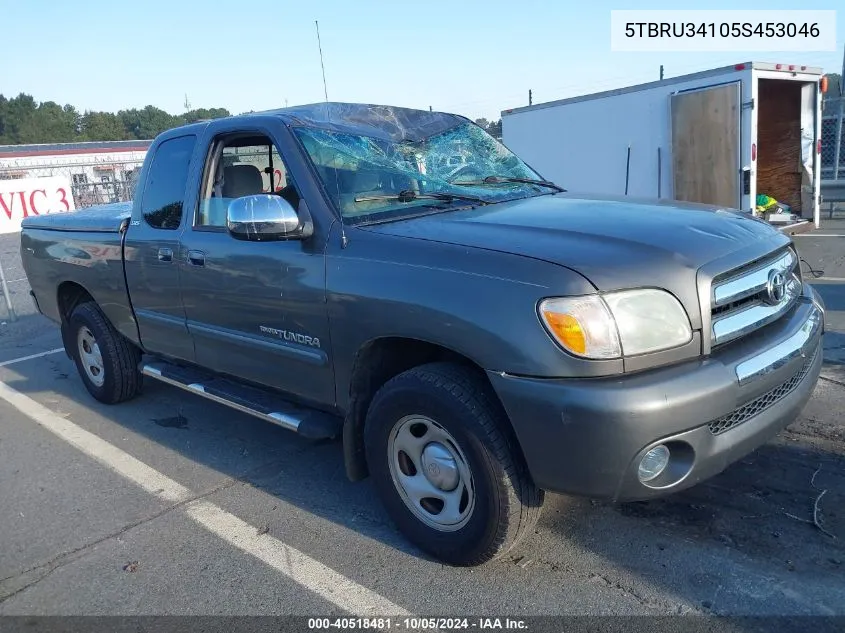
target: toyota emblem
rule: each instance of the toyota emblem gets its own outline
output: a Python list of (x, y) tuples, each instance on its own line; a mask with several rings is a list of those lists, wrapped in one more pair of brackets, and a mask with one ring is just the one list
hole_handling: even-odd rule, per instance
[(773, 269), (769, 273), (766, 288), (766, 302), (772, 305), (779, 304), (784, 298), (786, 294), (786, 278), (783, 272)]

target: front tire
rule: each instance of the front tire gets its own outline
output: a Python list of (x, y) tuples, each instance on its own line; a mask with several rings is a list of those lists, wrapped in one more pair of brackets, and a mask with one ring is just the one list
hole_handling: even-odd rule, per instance
[(84, 384), (91, 395), (99, 401), (108, 404), (114, 404), (134, 398), (140, 391), (142, 383), (142, 377), (138, 369), (142, 354), (137, 347), (116, 331), (96, 304), (92, 302), (85, 302), (75, 307), (68, 321), (68, 334), (66, 344), (70, 346), (69, 350)]
[(486, 382), (471, 369), (447, 363), (433, 363), (411, 369), (391, 379), (377, 393), (368, 411), (365, 429), (367, 460), (378, 493), (390, 517), (411, 542), (443, 562), (461, 566), (478, 565), (503, 556), (533, 529), (540, 514), (544, 494), (533, 483), (508, 428), (509, 423)]

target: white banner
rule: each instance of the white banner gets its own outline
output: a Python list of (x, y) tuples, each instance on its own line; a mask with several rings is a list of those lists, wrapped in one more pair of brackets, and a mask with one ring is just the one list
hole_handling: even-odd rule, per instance
[(75, 207), (69, 180), (63, 176), (51, 176), (51, 177), (9, 180), (0, 180), (0, 233), (11, 233), (20, 231), (22, 218), (33, 216), (74, 211)]

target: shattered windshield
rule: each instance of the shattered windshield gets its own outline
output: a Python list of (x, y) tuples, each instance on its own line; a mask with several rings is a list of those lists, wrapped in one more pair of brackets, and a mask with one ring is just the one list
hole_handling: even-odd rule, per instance
[(296, 127), (296, 131), (315, 167), (329, 196), (345, 218), (363, 221), (387, 219), (427, 212), (431, 208), (457, 208), (480, 203), (497, 202), (547, 193), (549, 189), (534, 183), (504, 182), (508, 178), (542, 180), (540, 176), (509, 150), (478, 126), (467, 122), (424, 139), (412, 141), (384, 139), (307, 127)]

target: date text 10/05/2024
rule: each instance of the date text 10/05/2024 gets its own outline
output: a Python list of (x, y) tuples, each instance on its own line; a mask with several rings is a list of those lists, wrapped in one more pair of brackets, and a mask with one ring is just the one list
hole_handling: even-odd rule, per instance
[(491, 617), (465, 618), (437, 618), (415, 617), (391, 618), (356, 618), (308, 618), (308, 630), (378, 630), (385, 631), (393, 629), (399, 629), (413, 631), (436, 630), (497, 630), (501, 629), (518, 630), (526, 630), (528, 627), (526, 621), (519, 619)]

